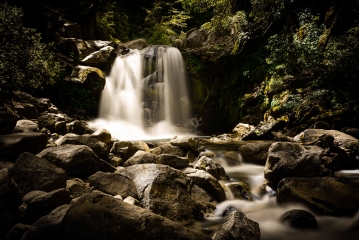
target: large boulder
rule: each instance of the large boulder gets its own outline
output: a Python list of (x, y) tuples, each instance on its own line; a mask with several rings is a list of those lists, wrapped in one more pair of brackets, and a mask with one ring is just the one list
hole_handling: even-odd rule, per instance
[(64, 188), (66, 185), (66, 172), (62, 169), (57, 167), (51, 163), (45, 160), (30, 153), (23, 153), (17, 159), (14, 166), (9, 170), (11, 176), (16, 182), (24, 195), (31, 191), (36, 190), (51, 191), (60, 188)]
[(99, 94), (103, 89), (105, 85), (105, 81), (106, 82), (104, 73), (99, 69), (94, 67), (84, 66), (76, 66), (73, 70), (70, 77), (65, 79), (66, 80), (75, 84), (80, 84), (75, 86), (81, 86), (83, 89), (90, 90), (93, 95)]
[(140, 140), (141, 141), (137, 141), (131, 144), (128, 148), (128, 158), (132, 157), (137, 151), (141, 151), (150, 152), (150, 148), (149, 147), (145, 142)]
[(28, 120), (21, 120), (17, 121), (16, 125), (13, 131), (14, 132), (37, 132), (39, 131), (39, 127), (38, 124), (33, 122), (34, 121)]
[(268, 180), (268, 184), (271, 188), (275, 190), (279, 181), (286, 177), (318, 177), (322, 176), (321, 163), (321, 156), (323, 153), (323, 149), (319, 147), (315, 146), (304, 146), (298, 143), (281, 142), (277, 142), (272, 144), (270, 148), (269, 148), (267, 161), (264, 170), (264, 177)]
[(194, 138), (190, 137), (176, 137), (170, 141), (170, 144), (174, 146), (177, 146), (185, 150), (193, 152), (197, 157), (199, 153), (198, 150), (198, 143)]
[(277, 200), (279, 204), (298, 203), (303, 203), (322, 213), (338, 215), (354, 215), (359, 209), (359, 190), (355, 188), (346, 185), (337, 181), (333, 178), (327, 177), (321, 178), (285, 178), (280, 181), (278, 185), (277, 196)]
[(193, 202), (193, 212), (194, 218), (199, 220), (203, 220), (207, 213), (208, 214), (212, 214), (216, 208), (217, 202), (214, 197), (213, 197), (204, 190), (196, 185), (193, 185), (192, 189), (191, 190), (191, 198)]
[(242, 199), (250, 201), (253, 201), (253, 198), (251, 193), (250, 188), (246, 183), (240, 182), (231, 182), (226, 184), (226, 187), (230, 190), (232, 194), (234, 199)]
[(29, 103), (25, 103), (13, 102), (13, 107), (17, 114), (24, 117), (28, 119), (36, 119), (38, 116), (38, 112), (34, 105)]
[(92, 186), (96, 189), (108, 194), (114, 195), (120, 195), (124, 198), (128, 197), (129, 196), (136, 198), (138, 198), (137, 190), (135, 185), (134, 182), (127, 177), (117, 173), (110, 173), (98, 172), (88, 178), (88, 182), (89, 181), (91, 186)]
[(126, 167), (138, 164), (156, 163), (158, 158), (157, 155), (147, 152), (139, 150), (122, 165), (125, 167)]
[(144, 208), (149, 209), (155, 213), (175, 221), (183, 223), (188, 223), (193, 221), (191, 195), (191, 188), (193, 183), (190, 178), (186, 177), (182, 172), (165, 165), (153, 164), (142, 164), (128, 167), (116, 171), (122, 175), (129, 177), (135, 184), (141, 202)]
[(218, 229), (212, 234), (212, 239), (215, 240), (259, 240), (261, 237), (260, 229), (259, 228), (259, 224), (247, 218), (242, 212), (238, 211), (233, 211), (235, 212), (230, 213), (228, 217), (226, 222)]
[(141, 38), (142, 39), (136, 39), (131, 41), (124, 44), (125, 47), (131, 49), (136, 49), (141, 50), (147, 47), (148, 45), (145, 39)]
[(15, 161), (16, 159), (21, 153), (28, 152), (36, 154), (45, 149), (47, 142), (47, 136), (42, 133), (29, 132), (27, 133), (16, 133), (4, 135), (0, 135), (0, 156), (10, 161)]
[(179, 157), (175, 155), (165, 154), (161, 154), (163, 155), (158, 156), (156, 163), (159, 164), (167, 165), (174, 168), (179, 169), (185, 168), (189, 166), (189, 162), (188, 158), (183, 157)]
[(37, 156), (41, 157), (47, 160), (57, 166), (65, 170), (67, 175), (70, 176), (82, 178), (86, 178), (93, 174), (97, 172), (105, 169), (109, 169), (113, 172), (116, 170), (106, 162), (102, 160), (92, 151), (90, 147), (83, 145), (70, 145), (66, 144), (60, 146), (47, 148), (38, 154)]
[(108, 130), (104, 129), (100, 129), (91, 134), (87, 134), (84, 136), (91, 138), (92, 138), (107, 144), (111, 142), (112, 137), (110, 132)]
[(52, 132), (57, 132), (61, 130), (62, 128), (66, 126), (66, 119), (64, 115), (60, 114), (51, 113), (47, 112), (43, 112), (37, 119), (38, 120), (38, 124), (40, 129), (45, 128), (49, 129)]
[(114, 48), (110, 46), (106, 46), (95, 52), (94, 52), (82, 59), (81, 64), (84, 65), (98, 68), (105, 72), (106, 71), (108, 70), (112, 63), (115, 59), (117, 55)]
[(88, 125), (86, 121), (74, 120), (76, 121), (71, 122), (66, 125), (67, 132), (69, 133), (73, 133), (79, 135), (87, 134), (91, 134), (95, 131), (88, 127)]
[(183, 172), (189, 177), (191, 178), (194, 183), (198, 186), (203, 189), (212, 196), (219, 202), (224, 201), (226, 198), (225, 192), (223, 188), (216, 178), (215, 178), (210, 174), (205, 171), (197, 169), (190, 168), (186, 168)]
[(211, 239), (196, 232), (195, 233), (180, 225), (170, 220), (155, 214), (150, 211), (121, 201), (110, 196), (96, 193), (86, 194), (78, 199), (74, 204), (72, 204), (63, 219), (59, 230), (58, 239), (74, 240), (83, 239), (91, 240), (104, 239), (110, 240), (121, 239), (163, 239), (194, 240)]
[(220, 180), (229, 180), (229, 178), (226, 173), (224, 168), (219, 164), (213, 161), (212, 159), (205, 156), (203, 156), (195, 163), (194, 168), (197, 169), (203, 170), (209, 173), (217, 179)]
[(93, 189), (88, 182), (85, 182), (80, 179), (76, 178), (72, 178), (74, 179), (68, 179), (66, 182), (66, 188), (69, 192), (72, 198), (76, 198), (82, 196), (83, 194), (92, 192)]
[(6, 111), (0, 111), (0, 134), (7, 134), (12, 133), (12, 132), (15, 127), (18, 120), (18, 116), (16, 116), (16, 115)]
[(269, 147), (271, 146), (273, 142), (269, 141), (260, 141), (256, 142), (250, 142), (243, 145), (239, 148), (239, 151), (243, 158), (243, 162), (250, 163), (260, 165), (265, 165), (267, 160), (268, 152)]
[(67, 54), (71, 54), (71, 57), (75, 60), (84, 58), (90, 54), (95, 51), (95, 48), (89, 43), (80, 39), (72, 38), (61, 38), (57, 43), (57, 47), (62, 53)]
[(119, 155), (124, 159), (126, 159), (126, 160), (134, 155), (133, 153), (130, 157), (129, 154), (129, 150), (132, 145), (133, 144), (129, 141), (120, 141), (118, 142), (114, 142), (114, 143), (110, 151), (112, 153)]
[(174, 146), (168, 143), (164, 143), (166, 144), (162, 144), (162, 145), (151, 150), (151, 152), (157, 155), (166, 154), (176, 155), (176, 156), (180, 157), (184, 157), (186, 153), (183, 149), (177, 146)]
[(103, 159), (108, 159), (109, 155), (110, 149), (107, 144), (104, 143), (95, 139), (82, 136), (70, 133), (59, 138), (55, 143), (60, 146), (61, 145), (69, 144), (76, 145), (85, 145), (91, 148), (95, 154), (99, 157)]

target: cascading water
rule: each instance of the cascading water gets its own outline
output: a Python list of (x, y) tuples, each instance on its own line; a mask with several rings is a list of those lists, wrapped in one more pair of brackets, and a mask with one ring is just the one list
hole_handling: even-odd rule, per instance
[(172, 47), (162, 46), (154, 46), (141, 51), (133, 50), (125, 56), (119, 56), (115, 61), (110, 74), (106, 79), (106, 84), (102, 93), (100, 105), (99, 118), (92, 123), (93, 126), (104, 128), (110, 131), (113, 136), (119, 139), (134, 140), (141, 139), (170, 138), (176, 135), (181, 135), (190, 134), (183, 129), (190, 116), (190, 112), (184, 62), (181, 54), (178, 49)]

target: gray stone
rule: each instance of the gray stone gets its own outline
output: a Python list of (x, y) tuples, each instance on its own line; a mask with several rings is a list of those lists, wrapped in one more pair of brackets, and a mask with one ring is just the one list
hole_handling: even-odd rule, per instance
[(38, 124), (37, 124), (30, 120), (21, 120), (17, 121), (16, 125), (13, 131), (14, 132), (38, 132), (39, 130)]
[(23, 197), (23, 201), (26, 205), (28, 204), (34, 199), (42, 195), (47, 194), (47, 192), (38, 190), (33, 190), (35, 191), (32, 191), (28, 193)]
[(117, 167), (121, 165), (122, 165), (123, 161), (123, 159), (119, 157), (115, 156), (111, 158), (110, 163), (113, 167)]
[(28, 119), (36, 119), (38, 116), (38, 112), (34, 105), (29, 103), (25, 103), (13, 102), (13, 107), (18, 115), (19, 115)]
[(106, 46), (97, 51), (90, 54), (83, 59), (82, 58), (81, 64), (84, 65), (98, 68), (104, 71), (107, 69), (107, 65), (111, 64), (109, 63), (110, 57), (114, 50), (114, 48), (110, 46)]
[(86, 66), (82, 66), (78, 65), (79, 66), (74, 67), (70, 77), (64, 79), (75, 86), (80, 87), (87, 90), (90, 90), (93, 95), (99, 94), (103, 89), (106, 81), (104, 72), (97, 68), (93, 67)]
[(120, 155), (123, 159), (127, 160), (129, 157), (129, 149), (132, 144), (130, 141), (122, 141), (118, 142), (115, 142), (112, 147), (110, 151), (112, 153)]
[(229, 178), (226, 173), (223, 167), (219, 164), (215, 162), (211, 159), (207, 157), (203, 156), (195, 163), (194, 168), (197, 169), (203, 170), (209, 173), (217, 179), (220, 180), (229, 180)]
[(170, 143), (171, 145), (180, 147), (185, 150), (190, 151), (194, 152), (192, 153), (198, 153), (196, 155), (200, 154), (198, 152), (198, 143), (194, 138), (190, 137), (176, 137), (170, 141)]
[(145, 142), (141, 141), (137, 141), (133, 143), (128, 147), (128, 158), (132, 157), (137, 151), (141, 151), (150, 152), (150, 150), (148, 146)]
[(65, 116), (61, 114), (59, 114), (44, 112), (37, 118), (39, 127), (40, 129), (45, 128), (46, 128), (52, 132), (57, 132), (61, 130), (66, 124), (65, 120), (66, 120)]

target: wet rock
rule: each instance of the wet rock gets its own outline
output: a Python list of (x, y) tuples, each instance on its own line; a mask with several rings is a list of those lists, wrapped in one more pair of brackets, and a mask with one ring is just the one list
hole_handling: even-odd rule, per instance
[(16, 125), (13, 131), (14, 133), (21, 132), (38, 132), (39, 130), (38, 124), (37, 124), (30, 120), (20, 120), (18, 121), (17, 121)]
[(193, 211), (194, 218), (198, 220), (203, 220), (206, 214), (210, 214), (213, 213), (216, 208), (217, 202), (213, 197), (204, 190), (196, 185), (193, 185), (192, 189), (191, 190), (191, 198), (194, 204)]
[(105, 168), (113, 173), (115, 170), (115, 168), (99, 158), (88, 146), (82, 145), (70, 145), (66, 144), (60, 146), (47, 148), (38, 154), (37, 156), (41, 157), (47, 160), (57, 166), (65, 170), (67, 175), (75, 177), (83, 178), (85, 179), (98, 171), (105, 170)]
[(294, 209), (286, 212), (280, 217), (280, 221), (283, 223), (288, 224), (292, 227), (295, 228), (303, 229), (312, 228), (316, 228), (317, 226), (317, 222), (315, 218), (310, 212), (303, 210), (298, 209)]
[(134, 205), (140, 207), (142, 207), (141, 203), (136, 199), (130, 196), (126, 197), (123, 201), (129, 204)]
[(151, 150), (151, 152), (157, 155), (166, 154), (175, 155), (179, 157), (184, 157), (186, 153), (182, 148), (175, 146), (172, 145), (168, 143), (166, 143), (158, 147)]
[(63, 189), (58, 189), (41, 195), (33, 199), (27, 206), (25, 216), (27, 221), (31, 223), (35, 221), (41, 217), (46, 215), (56, 208), (65, 204), (69, 204), (70, 203), (72, 199), (69, 193), (66, 189), (62, 188)]
[(125, 167), (126, 167), (138, 164), (156, 163), (158, 156), (149, 152), (146, 152), (139, 150), (122, 165)]
[(22, 116), (28, 119), (35, 119), (38, 117), (38, 113), (37, 109), (33, 105), (29, 103), (25, 103), (13, 102), (13, 107), (18, 115)]
[(204, 156), (208, 158), (212, 158), (216, 157), (215, 153), (210, 151), (204, 151), (206, 152), (201, 152), (198, 157), (200, 158)]
[(156, 163), (159, 164), (167, 165), (174, 168), (179, 169), (185, 168), (189, 166), (189, 161), (188, 159), (183, 157), (179, 157), (175, 155), (165, 154), (163, 154), (157, 157)]
[(115, 142), (112, 147), (110, 151), (112, 153), (120, 155), (123, 159), (127, 160), (129, 157), (129, 149), (132, 144), (130, 141), (122, 141), (118, 142)]
[(116, 172), (128, 177), (135, 183), (139, 197), (139, 199), (144, 208), (149, 209), (155, 213), (168, 218), (174, 221), (184, 223), (189, 223), (193, 221), (191, 196), (190, 196), (192, 184), (193, 184), (190, 178), (186, 177), (182, 172), (165, 165), (153, 164), (143, 164), (132, 166), (118, 170)]
[(85, 42), (89, 44), (96, 50), (100, 50), (100, 49), (105, 47), (111, 44), (112, 43), (111, 41), (95, 40), (88, 40)]
[(250, 163), (260, 165), (265, 165), (267, 160), (268, 152), (269, 147), (271, 146), (273, 142), (251, 142), (253, 143), (248, 143), (240, 147), (239, 150), (243, 158), (243, 162)]
[(133, 181), (127, 177), (117, 173), (110, 173), (98, 172), (88, 178), (88, 180), (91, 186), (92, 186), (96, 189), (108, 194), (114, 195), (120, 195), (124, 198), (128, 197), (129, 196), (136, 198), (138, 198), (136, 187)]
[(109, 157), (110, 148), (103, 142), (101, 142), (95, 139), (77, 135), (72, 133), (69, 133), (59, 138), (55, 143), (60, 146), (63, 145), (67, 144), (78, 145), (85, 145), (91, 148), (95, 154), (99, 157), (103, 159), (108, 159)]
[(208, 237), (195, 233), (182, 226), (171, 221), (165, 218), (155, 214), (148, 210), (137, 207), (123, 202), (112, 197), (97, 193), (87, 194), (79, 198), (75, 203), (71, 205), (64, 218), (61, 224), (59, 235), (61, 239), (73, 240), (78, 239), (86, 239), (90, 240), (101, 239), (114, 240), (119, 238), (124, 239), (169, 239), (192, 239), (194, 240), (209, 239)]
[(220, 180), (229, 180), (229, 178), (226, 173), (223, 167), (219, 164), (215, 162), (211, 159), (207, 157), (203, 156), (198, 160), (194, 166), (195, 169), (198, 169), (203, 170), (209, 173), (217, 179)]
[(41, 240), (56, 239), (58, 231), (58, 229), (62, 221), (62, 220), (70, 206), (70, 205), (66, 204), (56, 208), (47, 215), (42, 217), (30, 226), (22, 237), (21, 240)]
[(104, 72), (99, 69), (94, 67), (84, 66), (76, 66), (73, 70), (70, 77), (65, 79), (67, 81), (70, 83), (73, 83), (73, 86), (81, 87), (82, 88), (91, 91), (91, 94), (96, 95), (100, 93), (103, 89), (105, 85), (105, 81), (106, 83)]
[(277, 200), (279, 204), (296, 203), (303, 203), (322, 213), (337, 215), (352, 215), (359, 210), (358, 201), (359, 203), (359, 190), (341, 183), (330, 177), (325, 177), (321, 178), (286, 178), (281, 180), (278, 185), (277, 196)]
[(20, 223), (17, 223), (6, 235), (4, 239), (5, 240), (20, 240), (24, 234), (29, 228), (31, 226)]
[(250, 189), (250, 187), (246, 184), (242, 182), (230, 182), (232, 183), (227, 183), (226, 186), (231, 192), (232, 193), (234, 198), (237, 199), (242, 199), (250, 201), (253, 201), (252, 195)]
[(91, 134), (95, 131), (88, 127), (88, 125), (86, 121), (82, 121), (76, 120), (66, 125), (67, 131), (69, 133), (73, 133), (79, 135), (87, 134)]
[(15, 161), (18, 156), (22, 153), (27, 152), (31, 153), (36, 154), (45, 149), (47, 142), (47, 136), (42, 133), (29, 132), (27, 133), (16, 133), (4, 135), (0, 135), (0, 156), (10, 161)]
[(198, 143), (194, 138), (190, 137), (176, 137), (170, 141), (170, 144), (174, 146), (177, 146), (185, 150), (190, 151), (196, 156), (198, 156), (199, 152), (198, 151)]
[(86, 183), (82, 181), (83, 180), (76, 178), (72, 178), (74, 179), (68, 179), (66, 182), (66, 188), (69, 192), (71, 196), (73, 199), (81, 196), (86, 193), (89, 193), (93, 191), (93, 187), (91, 187), (89, 183), (86, 182)]
[(216, 178), (215, 178), (210, 174), (205, 171), (197, 169), (190, 168), (186, 168), (183, 172), (189, 177), (191, 178), (194, 183), (198, 186), (203, 189), (212, 196), (219, 202), (226, 200), (226, 196), (223, 188), (220, 184)]
[(107, 144), (111, 142), (111, 138), (112, 138), (111, 134), (108, 130), (104, 129), (100, 129), (96, 131), (93, 134), (89, 135), (84, 135), (87, 137), (92, 138)]
[(66, 174), (64, 170), (57, 167), (46, 160), (29, 153), (22, 153), (18, 158), (15, 163), (14, 167), (9, 170), (12, 178), (14, 179), (24, 195), (31, 191), (35, 190), (50, 191), (60, 188), (64, 188), (66, 185)]
[(6, 111), (0, 111), (0, 134), (8, 134), (13, 132), (13, 130), (15, 127), (18, 120), (18, 118), (16, 115)]
[(230, 213), (228, 217), (226, 222), (217, 230), (212, 234), (212, 240), (230, 240), (234, 239), (243, 240), (259, 240), (261, 237), (260, 229), (259, 228), (259, 224), (247, 218), (242, 212), (238, 211), (233, 211), (235, 212)]
[(264, 170), (264, 177), (268, 180), (268, 184), (271, 188), (275, 190), (279, 181), (286, 177), (318, 177), (322, 176), (321, 163), (321, 156), (323, 153), (323, 149), (319, 147), (315, 146), (302, 146), (301, 144), (295, 143), (277, 142), (272, 144), (270, 148), (269, 148), (267, 161)]

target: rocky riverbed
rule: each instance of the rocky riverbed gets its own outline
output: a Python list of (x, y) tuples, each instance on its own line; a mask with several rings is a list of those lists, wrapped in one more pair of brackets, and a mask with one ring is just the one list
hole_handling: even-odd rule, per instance
[[(104, 129), (91, 129), (86, 122), (74, 119), (61, 112), (47, 99), (39, 99), (23, 94), (23, 101), (4, 105), (0, 110), (0, 239), (163, 239), (261, 239), (260, 225), (235, 206), (227, 206), (225, 211), (220, 215), (226, 218), (217, 228), (208, 228), (204, 231), (192, 231), (189, 225), (218, 215), (218, 206), (230, 198), (252, 203), (259, 199), (249, 184), (235, 180), (232, 174), (226, 170), (213, 151), (204, 151), (207, 145), (220, 146), (226, 144), (234, 146), (235, 151), (227, 151), (226, 156), (232, 166), (241, 162), (239, 155), (247, 162), (264, 167), (263, 176), (267, 182), (261, 188), (270, 193), (278, 205), (303, 204), (307, 210), (288, 210), (274, 221), (296, 229), (319, 229), (315, 216), (353, 217), (359, 209), (359, 188), (353, 180), (338, 177), (335, 173), (342, 169), (359, 169), (359, 141), (354, 137), (339, 131), (310, 128), (293, 138), (283, 135), (280, 131), (283, 122), (275, 120), (255, 126), (240, 124), (231, 133), (204, 139), (185, 137), (175, 137), (167, 142), (124, 141), (112, 138), (111, 133)], [(359, 235), (359, 225), (354, 223), (342, 232), (350, 237)]]

